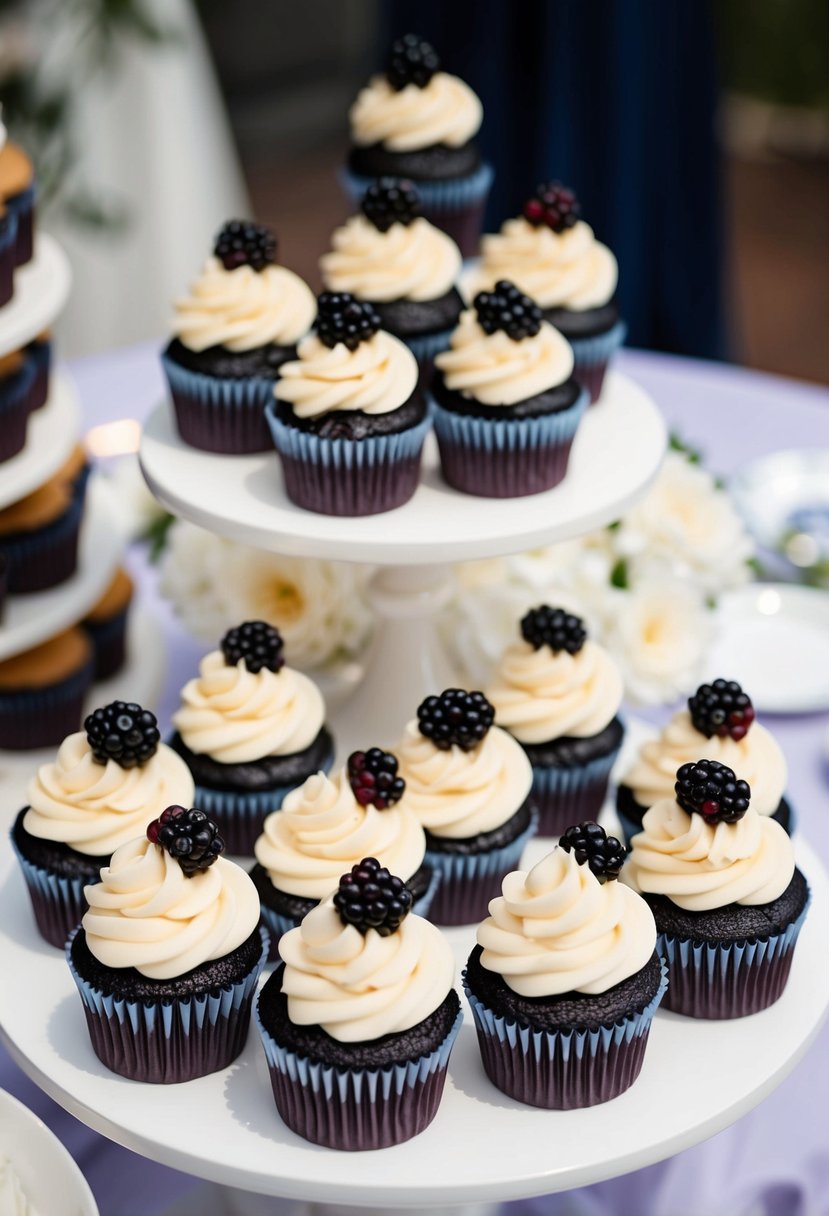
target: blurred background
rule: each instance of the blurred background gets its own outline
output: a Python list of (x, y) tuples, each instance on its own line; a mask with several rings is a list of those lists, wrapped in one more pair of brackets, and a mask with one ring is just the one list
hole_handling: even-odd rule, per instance
[(381, 62), (390, 37), (410, 29), (434, 41), (446, 69), (463, 76), (482, 97), (485, 116), (480, 142), (497, 170), (486, 229), (515, 213), (540, 178), (559, 178), (577, 189), (586, 219), (620, 259), (620, 298), (633, 346), (727, 360), (829, 384), (829, 7), (824, 0), (664, 0), (658, 5), (638, 0), (416, 0), (200, 0), (0, 0), (0, 95), (9, 129), (35, 156), (48, 211), (43, 222), (59, 234), (75, 263), (76, 287), (60, 336), (64, 356), (164, 335), (171, 299), (197, 271), (217, 227), (232, 213), (249, 210), (279, 233), (282, 260), (318, 286), (316, 262), (346, 208), (335, 177), (348, 143), (347, 109), (362, 81)]

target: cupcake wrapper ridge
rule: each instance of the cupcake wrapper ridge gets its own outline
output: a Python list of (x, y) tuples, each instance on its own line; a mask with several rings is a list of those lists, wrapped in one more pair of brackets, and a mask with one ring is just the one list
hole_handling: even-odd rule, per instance
[(663, 959), (660, 987), (647, 1006), (616, 1023), (590, 1030), (546, 1031), (532, 1029), (500, 1016), (483, 1004), (467, 986), (464, 971), (464, 988), (471, 1007), (484, 1069), (495, 1087), (518, 1101), (547, 1109), (567, 1110), (587, 1107), (611, 1100), (630, 1087), (639, 1075), (654, 1014), (668, 987), (667, 970)]
[(620, 748), (615, 748), (612, 752), (592, 760), (583, 766), (568, 768), (533, 766), (532, 798), (539, 814), (539, 834), (543, 836), (560, 836), (569, 826), (596, 818), (605, 800), (611, 771)]
[(588, 338), (579, 338), (569, 339), (574, 355), (574, 363), (573, 378), (588, 392), (591, 405), (596, 402), (601, 394), (606, 370), (611, 357), (624, 342), (627, 332), (627, 327), (625, 321), (618, 321), (611, 329), (604, 333)]
[(84, 508), (84, 496), (75, 495), (67, 508), (53, 523), (28, 533), (20, 533), (0, 541), (0, 551), (5, 553), (9, 562), (9, 589), (11, 593), (24, 594), (44, 590), (60, 584), (72, 576), (77, 568), (78, 544)]
[(31, 360), (25, 358), (19, 370), (0, 383), (0, 462), (8, 460), (22, 450), (25, 444), (32, 386), (35, 379), (35, 369)]
[(34, 378), (29, 397), (29, 410), (37, 410), (45, 404), (48, 398), (52, 356), (51, 341), (46, 341), (33, 341), (27, 348), (27, 356), (32, 362), (34, 370)]
[(526, 844), (537, 832), (537, 814), (533, 811), (530, 824), (515, 840), (500, 848), (473, 855), (452, 854), (426, 850), (425, 860), (440, 877), (440, 883), (431, 900), (430, 919), (436, 924), (446, 926), (469, 924), (480, 921), (487, 915), (489, 901), (500, 893), (500, 884), (506, 874), (517, 867)]
[(44, 688), (0, 694), (0, 748), (11, 750), (30, 750), (43, 747), (57, 747), (66, 737), (79, 729), (83, 715), (83, 701), (94, 679), (94, 665), (92, 661), (61, 682)]
[(0, 306), (4, 305), (12, 298), (13, 292), (17, 230), (17, 218), (12, 212), (8, 211), (0, 222)]
[(38, 930), (42, 938), (55, 948), (63, 950), (69, 936), (80, 924), (87, 905), (83, 892), (88, 880), (82, 877), (71, 878), (54, 874), (32, 863), (21, 854), (12, 837), (12, 846), (19, 862), (25, 880)]
[(273, 401), (274, 380), (256, 377), (223, 378), (211, 376), (184, 368), (163, 353), (160, 359), (171, 391), (179, 434), (185, 443), (202, 450), (227, 454), (249, 454), (270, 451), (271, 443), (264, 408)]

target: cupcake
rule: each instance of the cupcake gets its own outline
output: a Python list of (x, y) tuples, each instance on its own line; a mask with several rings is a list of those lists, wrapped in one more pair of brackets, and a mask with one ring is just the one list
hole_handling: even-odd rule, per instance
[(645, 815), (641, 832), (634, 836), (627, 876), (633, 888), (641, 892), (653, 911), (659, 936), (658, 947), (670, 970), (666, 1008), (692, 1017), (716, 1019), (746, 1016), (766, 1008), (780, 998), (787, 981), (797, 938), (807, 911), (810, 892), (803, 874), (796, 868), (791, 840), (776, 821), (753, 810), (750, 786), (723, 763), (704, 759), (682, 765), (676, 775), (675, 798), (661, 798)]
[(84, 632), (77, 628), (70, 628), (33, 648), (0, 662), (0, 749), (15, 751), (57, 746), (65, 736), (79, 728), (83, 715), (83, 701), (94, 679), (94, 660), (91, 646)]
[(31, 260), (33, 253), (33, 241), (35, 198), (34, 169), (31, 160), (22, 148), (8, 139), (5, 126), (0, 120), (0, 201), (15, 220), (15, 251), (14, 260), (16, 267)]
[(213, 452), (239, 454), (268, 451), (270, 440), (264, 412), (283, 363), (296, 358), (296, 344), (309, 330), (315, 315), (315, 298), (303, 280), (287, 268), (276, 264), (277, 241), (267, 227), (233, 220), (220, 231), (211, 255), (188, 295), (175, 302), (174, 337), (162, 353), (162, 364), (170, 387), (179, 434), (188, 445)]
[(184, 759), (194, 778), (196, 803), (217, 821), (229, 853), (251, 855), (267, 815), (280, 807), (286, 795), (313, 773), (330, 770), (334, 754), (333, 738), (324, 724), (325, 707), (319, 690), (307, 676), (284, 665), (282, 638), (277, 630), (263, 621), (246, 622), (224, 635), (220, 648), (206, 655), (200, 665), (199, 676), (189, 681), (182, 690), (180, 708), (173, 716), (175, 731), (169, 745)]
[(8, 590), (8, 559), (4, 553), (0, 550), (0, 624), (2, 621)]
[(13, 295), (16, 246), (17, 222), (16, 216), (0, 200), (0, 306), (4, 305), (10, 301)]
[(506, 648), (486, 695), (495, 710), (495, 721), (520, 742), (533, 767), (532, 797), (539, 814), (539, 830), (542, 835), (558, 835), (573, 822), (596, 818), (605, 800), (611, 768), (619, 752), (625, 730), (617, 714), (623, 697), (623, 681), (617, 665), (603, 648), (588, 639), (582, 620), (562, 609), (544, 605), (528, 612), (521, 621), (521, 638)]
[(464, 973), (464, 987), (471, 1006), (485, 1072), (496, 1087), (517, 1101), (549, 1109), (582, 1108), (608, 1101), (628, 1089), (639, 1075), (654, 1014), (666, 989), (665, 969), (655, 949), (657, 935), (653, 915), (644, 900), (616, 879), (626, 856), (624, 846), (594, 822), (586, 822), (565, 832), (556, 848), (529, 871), (512, 871), (503, 881), (501, 895), (492, 901)]
[(32, 388), (35, 380), (35, 367), (22, 350), (16, 350), (0, 357), (0, 462), (7, 460), (19, 453), (25, 446)]
[(349, 114), (352, 144), (344, 177), (345, 187), (355, 206), (373, 179), (386, 175), (411, 179), (419, 189), (425, 217), (445, 231), (456, 243), (465, 257), (476, 253), (486, 201), (493, 177), (492, 167), (482, 161), (475, 139), (482, 121), (482, 103), (462, 80), (440, 70), (439, 58), (430, 44), (410, 33), (392, 44), (384, 73), (373, 76), (360, 92)]
[(406, 783), (398, 775), (397, 757), (376, 747), (349, 755), (347, 766), (329, 778), (319, 772), (309, 777), (301, 787), (288, 794), (280, 809), (268, 816), (254, 849), (257, 864), (250, 873), (261, 900), (263, 919), (270, 933), (272, 958), (276, 958), (279, 936), (299, 924), (307, 913), (335, 888), (343, 871), (370, 853), (382, 866), (402, 876), (415, 901), (415, 910), (425, 917), (437, 884), (437, 875), (424, 861), (426, 843), (423, 828), (413, 811), (401, 802)]
[(16, 594), (25, 594), (47, 589), (64, 582), (74, 574), (77, 567), (79, 538), (85, 503), (85, 493), (89, 470), (81, 448), (77, 447), (65, 464), (45, 483), (36, 490), (0, 511), (0, 552), (7, 557), (9, 565), (9, 592)]
[(82, 622), (82, 627), (88, 635), (93, 646), (95, 658), (95, 680), (107, 680), (123, 668), (126, 658), (126, 639), (129, 610), (133, 598), (134, 586), (131, 578), (123, 568), (119, 568), (100, 600), (94, 605)]
[(300, 342), (297, 360), (283, 365), (267, 417), (281, 462), (286, 494), (296, 505), (319, 513), (342, 516), (363, 516), (388, 511), (408, 501), (417, 489), (422, 448), (430, 424), (426, 400), (418, 387), (418, 365), (412, 353), (401, 341), (381, 329), (380, 319), (370, 304), (357, 301), (348, 293), (325, 293), (319, 297), (316, 332)]
[(30, 342), (26, 348), (26, 353), (33, 363), (34, 369), (34, 378), (30, 392), (29, 401), (30, 410), (37, 410), (47, 403), (49, 392), (49, 388), (52, 359), (52, 349), (51, 336), (48, 331), (44, 331)]
[(420, 215), (421, 203), (413, 182), (384, 176), (370, 186), (361, 200), (361, 213), (353, 216), (332, 235), (332, 249), (319, 260), (324, 286), (331, 291), (351, 293), (355, 298), (370, 302), (384, 330), (404, 341), (418, 361), (423, 376), (431, 371), (433, 355), (447, 346), (464, 304), (455, 286), (461, 267), (461, 253), (452, 240)]
[(407, 1140), (424, 1130), (435, 1116), (443, 1090), (449, 1056), (463, 1017), (454, 987), (454, 959), (448, 942), (432, 924), (411, 912), (412, 896), (400, 879), (368, 857), (341, 879), (339, 887), (282, 938), (280, 947), (283, 963), (266, 982), (257, 1003), (257, 1016), (278, 1113), (290, 1129), (307, 1140), (337, 1150), (381, 1149)]
[(155, 716), (136, 704), (116, 701), (94, 711), (85, 721), (83, 731), (70, 734), (61, 744), (55, 761), (42, 765), (28, 787), (28, 805), (18, 814), (12, 830), (12, 843), (24, 874), (39, 931), (47, 942), (62, 948), (71, 930), (79, 924), (85, 907), (84, 885), (97, 882), (101, 867), (108, 865), (114, 851), (140, 834), (167, 806), (179, 802), (190, 805), (193, 799), (193, 781), (185, 764), (171, 749), (160, 743)]
[(467, 924), (481, 919), (504, 876), (518, 864), (524, 847), (536, 828), (536, 816), (529, 798), (533, 772), (524, 750), (508, 733), (493, 725), (494, 710), (482, 693), (449, 688), (440, 695), (427, 697), (417, 710), (417, 719), (407, 725), (401, 744), (395, 749), (406, 786), (405, 803), (416, 815), (426, 831), (426, 862), (441, 876), (429, 914), (436, 923), (446, 925)]
[(172, 805), (147, 827), (146, 834), (118, 847), (96, 881), (84, 889), (89, 908), (66, 946), (66, 957), (82, 1001), (91, 1043), (96, 1055), (108, 1069), (131, 1080), (163, 1084), (183, 1082), (221, 1070), (237, 1058), (247, 1040), (252, 1001), (267, 949), (267, 933), (259, 927), (259, 904), (252, 882), (241, 868), (221, 856), (224, 846), (215, 824), (201, 811)]
[(477, 294), (474, 309), (465, 311), (450, 340), (450, 348), (435, 357), (436, 370), (432, 383), (435, 400), (434, 419), (443, 476), (451, 486), (466, 493), (488, 497), (519, 497), (550, 489), (564, 478), (575, 433), (587, 403), (587, 397), (572, 378), (573, 356), (567, 341), (542, 318), (540, 308), (508, 281), (500, 281), (493, 292)]
[(672, 797), (678, 768), (705, 755), (722, 763), (741, 775), (751, 786), (753, 810), (760, 815), (773, 817), (791, 835), (794, 815), (784, 795), (787, 778), (786, 760), (779, 745), (769, 731), (758, 722), (750, 699), (737, 682), (718, 679), (709, 684), (702, 684), (688, 701), (688, 708), (677, 712), (656, 739), (643, 743), (635, 760), (623, 777), (617, 792), (617, 813), (628, 841), (641, 827), (645, 811), (661, 799)]
[(581, 208), (572, 191), (555, 182), (540, 184), (534, 196), (525, 203), (522, 216), (505, 222), (499, 233), (482, 238), (480, 267), (473, 279), (479, 288), (489, 289), (501, 279), (508, 279), (533, 298), (543, 310), (545, 320), (562, 333), (574, 350), (574, 377), (588, 392), (593, 403), (599, 398), (608, 361), (615, 350), (623, 343), (626, 331), (615, 300), (619, 268), (611, 250), (597, 241), (591, 228), (579, 218)]

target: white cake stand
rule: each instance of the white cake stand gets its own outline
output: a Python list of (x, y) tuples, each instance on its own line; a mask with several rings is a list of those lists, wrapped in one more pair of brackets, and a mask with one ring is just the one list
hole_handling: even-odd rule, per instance
[(44, 406), (30, 415), (25, 446), (18, 454), (0, 465), (0, 509), (16, 502), (44, 484), (68, 459), (77, 441), (80, 425), (80, 413), (74, 387), (64, 375), (51, 374), (49, 396)]
[(518, 552), (568, 539), (615, 520), (644, 494), (659, 469), (666, 446), (666, 427), (656, 405), (640, 387), (623, 375), (611, 372), (600, 404), (589, 409), (576, 435), (566, 480), (552, 491), (524, 498), (500, 500), (466, 496), (448, 488), (440, 478), (436, 445), (427, 442), (421, 484), (410, 502), (392, 512), (359, 519), (321, 516), (295, 507), (285, 496), (276, 452), (240, 457), (214, 455), (186, 446), (177, 434), (170, 405), (160, 405), (145, 424), (140, 454), (142, 469), (152, 492), (171, 511), (215, 533), (262, 548), (292, 555), (367, 563), (378, 567), (370, 589), (379, 624), (363, 682), (339, 716), (341, 748), (393, 740), (422, 697), (457, 681), (435, 633), (433, 616), (451, 592), (449, 563)]
[(32, 261), (14, 271), (14, 297), (0, 309), (0, 356), (24, 346), (53, 323), (65, 304), (71, 283), (71, 274), (68, 260), (57, 242), (46, 233), (37, 233)]

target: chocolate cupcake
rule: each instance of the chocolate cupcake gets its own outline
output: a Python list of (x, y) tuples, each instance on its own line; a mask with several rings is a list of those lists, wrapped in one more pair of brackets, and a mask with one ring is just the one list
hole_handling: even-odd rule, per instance
[(279, 808), (287, 794), (313, 773), (330, 770), (334, 754), (333, 738), (324, 723), (325, 706), (318, 688), (308, 677), (284, 664), (282, 637), (276, 628), (258, 620), (231, 629), (222, 640), (220, 648), (203, 657), (199, 675), (183, 687), (181, 708), (172, 716), (176, 731), (169, 744), (187, 763), (195, 781), (197, 805), (218, 821), (228, 852), (251, 856), (267, 815)]
[(493, 725), (494, 710), (482, 693), (451, 689), (427, 698), (418, 708), (417, 719), (407, 725), (402, 741), (395, 750), (406, 785), (404, 804), (414, 812), (426, 831), (426, 862), (441, 875), (429, 916), (438, 924), (451, 925), (471, 923), (482, 918), (504, 875), (518, 864), (525, 845), (536, 829), (537, 819), (529, 796), (533, 778), (530, 764), (520, 745), (504, 731)]
[(562, 333), (574, 350), (574, 378), (589, 392), (591, 403), (599, 399), (608, 362), (614, 351), (623, 343), (626, 331), (615, 300), (619, 266), (610, 250), (596, 240), (592, 230), (580, 217), (580, 206), (573, 192), (556, 181), (539, 184), (535, 194), (525, 203), (522, 216), (505, 222), (499, 233), (482, 238), (480, 267), (473, 277), (477, 289), (489, 289), (501, 279), (508, 279), (533, 298), (542, 309), (545, 319)]
[(627, 840), (641, 829), (645, 812), (659, 800), (672, 797), (678, 768), (705, 755), (729, 767), (742, 776), (751, 786), (753, 810), (760, 815), (773, 817), (791, 835), (794, 829), (794, 813), (784, 795), (787, 778), (787, 764), (780, 746), (768, 730), (758, 722), (750, 698), (736, 681), (718, 680), (700, 686), (688, 701), (688, 708), (677, 712), (657, 737), (644, 743), (631, 767), (625, 772), (617, 792), (617, 812)]
[(47, 403), (49, 394), (51, 367), (52, 363), (52, 348), (51, 335), (48, 331), (44, 331), (30, 342), (26, 348), (26, 353), (33, 363), (34, 371), (34, 377), (29, 396), (29, 410), (37, 410)]
[(704, 759), (681, 766), (676, 775), (675, 798), (660, 799), (645, 815), (641, 832), (633, 837), (628, 879), (650, 904), (659, 933), (658, 948), (668, 966), (670, 980), (666, 1008), (691, 1017), (718, 1019), (746, 1016), (766, 1008), (780, 998), (788, 979), (795, 945), (809, 906), (809, 888), (795, 864), (791, 839), (771, 817), (758, 815), (751, 805), (751, 788), (726, 765)]
[(486, 201), (493, 177), (492, 167), (482, 161), (475, 139), (482, 121), (482, 107), (475, 93), (460, 79), (440, 70), (439, 58), (430, 44), (410, 33), (392, 44), (384, 73), (372, 77), (358, 96), (349, 114), (352, 143), (343, 182), (355, 206), (375, 177), (389, 176), (409, 178), (416, 184), (423, 203), (424, 215), (453, 238), (464, 256), (476, 254)]
[(25, 446), (32, 388), (35, 380), (35, 370), (33, 362), (27, 358), (23, 350), (17, 350), (0, 357), (0, 463), (18, 454)]
[(450, 348), (436, 356), (432, 386), (435, 400), (434, 419), (444, 480), (462, 492), (488, 497), (519, 497), (550, 489), (564, 478), (575, 433), (588, 401), (586, 394), (571, 377), (574, 359), (568, 343), (553, 327), (543, 321), (540, 308), (508, 281), (500, 281), (493, 292), (477, 294), (474, 309), (465, 311), (450, 340)]
[(95, 658), (95, 680), (108, 679), (122, 669), (126, 660), (126, 640), (129, 611), (135, 586), (125, 569), (119, 568), (100, 600), (92, 608), (82, 622), (82, 627), (88, 635), (93, 646)]
[(34, 232), (35, 194), (34, 169), (31, 159), (21, 147), (8, 139), (5, 126), (0, 119), (0, 201), (15, 220), (15, 245), (14, 264), (18, 266), (30, 261), (33, 255)]
[(82, 630), (71, 628), (26, 651), (0, 662), (0, 749), (17, 751), (57, 746), (66, 735), (78, 729), (82, 719), (83, 701), (94, 679), (94, 662), (91, 647)]
[(300, 923), (304, 916), (335, 888), (343, 871), (369, 853), (389, 870), (403, 876), (419, 915), (426, 916), (437, 884), (437, 874), (424, 861), (426, 842), (423, 828), (412, 810), (401, 803), (406, 783), (397, 775), (398, 763), (395, 755), (372, 747), (365, 752), (352, 753), (346, 766), (328, 779), (322, 772), (310, 776), (301, 787), (288, 794), (279, 809), (268, 816), (254, 849), (257, 864), (250, 873), (261, 899), (263, 919), (271, 937), (271, 958), (276, 958), (280, 936)]
[(66, 947), (66, 957), (82, 1001), (93, 1051), (108, 1069), (131, 1080), (163, 1084), (178, 1083), (221, 1070), (237, 1058), (247, 1039), (252, 1001), (267, 949), (267, 933), (260, 928), (258, 899), (252, 883), (242, 869), (221, 856), (224, 846), (215, 824), (201, 811), (172, 805), (147, 827), (146, 835), (120, 846), (100, 873), (100, 880), (84, 889), (89, 908)]
[(281, 462), (286, 493), (292, 502), (314, 512), (342, 516), (360, 516), (386, 512), (407, 502), (417, 489), (422, 448), (430, 423), (426, 399), (418, 388), (418, 368), (415, 358), (402, 342), (380, 329), (380, 319), (370, 304), (358, 302), (350, 293), (325, 293), (320, 296), (316, 332), (300, 342), (298, 360), (284, 365), (267, 417)]
[(16, 246), (17, 222), (15, 214), (6, 208), (0, 200), (0, 306), (6, 305), (13, 296)]
[(84, 885), (97, 881), (99, 869), (108, 864), (113, 851), (136, 836), (171, 803), (192, 803), (194, 784), (185, 764), (170, 749), (160, 742), (155, 716), (134, 703), (114, 702), (89, 714), (82, 731), (68, 735), (61, 744), (55, 761), (41, 766), (28, 788), (29, 805), (19, 813), (12, 831), (12, 842), (25, 878), (40, 934), (51, 944), (62, 948), (71, 930), (79, 924), (85, 907)]
[(617, 881), (626, 854), (623, 846), (593, 821), (568, 829), (555, 849), (528, 872), (518, 870), (504, 877), (501, 896), (492, 900), (464, 974), (464, 986), (472, 1009), (484, 1068), (495, 1087), (519, 1101), (548, 1109), (580, 1109), (610, 1100), (630, 1087), (640, 1072), (652, 1019), (666, 988), (665, 970), (656, 951), (656, 925), (645, 900)]
[(35, 491), (0, 511), (0, 552), (6, 556), (9, 564), (9, 591), (13, 594), (26, 594), (47, 589), (65, 581), (75, 573), (77, 567), (79, 538), (85, 503), (85, 493), (89, 470), (82, 450), (79, 445), (62, 467), (45, 483)]
[(461, 254), (454, 242), (420, 215), (421, 201), (412, 181), (384, 176), (372, 184), (361, 199), (361, 213), (353, 216), (332, 235), (332, 250), (321, 257), (320, 268), (325, 288), (335, 292), (347, 292), (370, 303), (378, 315), (383, 329), (404, 341), (416, 357), (423, 377), (430, 374), (433, 356), (447, 345), (464, 303), (455, 286), (461, 267)]
[(620, 749), (625, 729), (617, 715), (623, 696), (623, 680), (616, 664), (603, 648), (588, 640), (582, 619), (564, 610), (543, 605), (527, 613), (521, 622), (521, 639), (510, 645), (502, 657), (486, 695), (495, 708), (495, 721), (518, 740), (533, 766), (533, 799), (539, 814), (539, 830), (542, 835), (559, 835), (569, 824), (597, 817), (605, 799), (611, 769)]
[(458, 994), (453, 990), (454, 960), (448, 942), (433, 925), (410, 912), (413, 897), (402, 882), (372, 858), (365, 858), (342, 878), (337, 889), (282, 938), (280, 950), (284, 962), (264, 985), (257, 1004), (257, 1017), (278, 1112), (291, 1131), (314, 1143), (339, 1150), (369, 1150), (401, 1143), (420, 1133), (434, 1118), (441, 1098), (449, 1056), (462, 1019)]
[(296, 358), (296, 344), (309, 330), (315, 315), (315, 298), (303, 280), (285, 267), (276, 264), (277, 245), (275, 236), (265, 227), (241, 221), (229, 221), (217, 236), (213, 252), (188, 295), (175, 303), (174, 337), (163, 352), (162, 363), (170, 386), (179, 433), (186, 443), (203, 450), (232, 454), (242, 454), (269, 450), (270, 440), (264, 412), (283, 363)]

